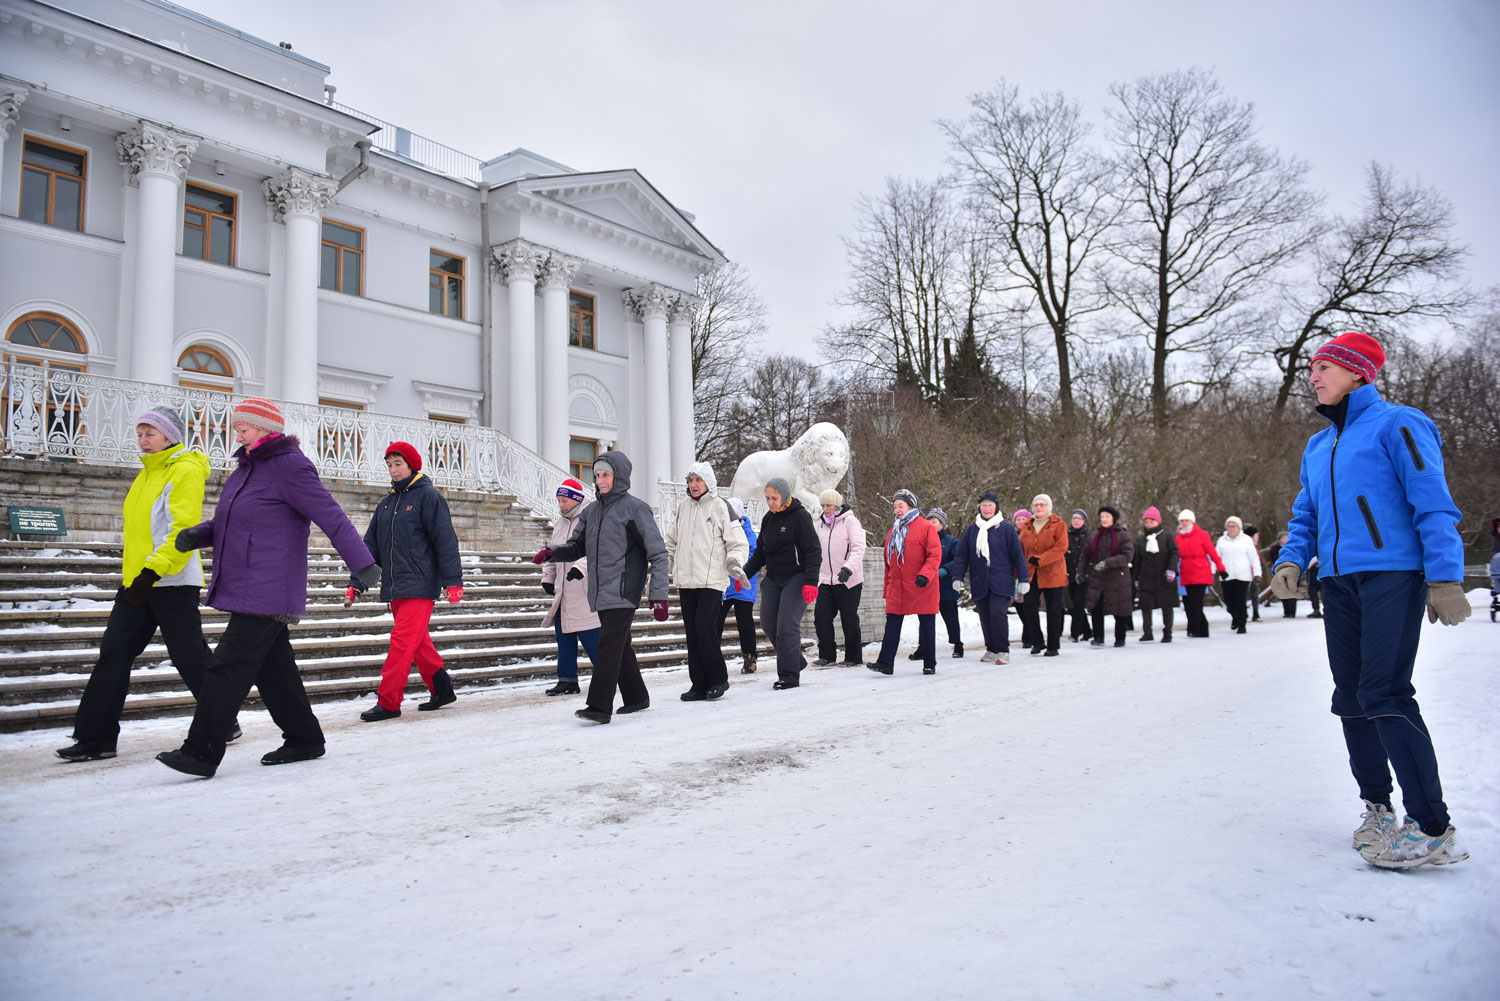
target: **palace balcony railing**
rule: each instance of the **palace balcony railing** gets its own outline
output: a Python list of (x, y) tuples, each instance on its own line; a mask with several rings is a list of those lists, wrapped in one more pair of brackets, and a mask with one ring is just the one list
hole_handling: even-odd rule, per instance
[[(214, 470), (231, 470), (235, 464), (231, 411), (240, 395), (106, 377), (59, 366), (9, 361), (0, 366), (0, 418), (4, 418), (0, 455), (137, 467), (136, 418), (150, 407), (169, 406), (184, 418), (188, 445), (206, 454)], [(423, 472), (442, 488), (509, 494), (539, 516), (555, 515), (555, 487), (568, 474), (498, 429), (340, 408), (277, 401), (286, 419), (286, 433), (295, 435), (323, 478), (374, 484), (389, 483), (382, 452), (393, 441), (408, 441), (424, 455)]]

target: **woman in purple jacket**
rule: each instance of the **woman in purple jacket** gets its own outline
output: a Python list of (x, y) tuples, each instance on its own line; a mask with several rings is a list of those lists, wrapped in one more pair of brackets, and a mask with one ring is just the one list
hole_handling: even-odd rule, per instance
[(262, 764), (273, 765), (323, 756), (324, 736), (309, 703), (291, 648), (288, 627), (305, 612), (309, 523), (317, 523), (366, 589), (379, 583), (380, 570), (355, 527), (319, 480), (315, 467), (300, 450), (297, 438), (284, 435), (284, 419), (271, 400), (253, 398), (242, 401), (231, 413), (239, 466), (226, 479), (212, 520), (180, 532), (175, 541), (180, 551), (211, 547), (215, 554), (212, 579), (204, 604), (229, 612), (230, 619), (207, 668), (190, 731), (181, 749), (159, 753), (158, 760), (177, 771), (212, 778), (224, 754), (233, 719), (254, 684), (273, 719), (282, 730), (285, 744), (261, 757)]

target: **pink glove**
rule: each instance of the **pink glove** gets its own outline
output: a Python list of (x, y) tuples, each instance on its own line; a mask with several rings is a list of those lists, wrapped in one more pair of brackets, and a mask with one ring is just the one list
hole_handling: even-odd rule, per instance
[(360, 590), (350, 585), (346, 590), (344, 606), (348, 607), (357, 601), (361, 593)]
[(659, 600), (650, 602), (653, 618), (658, 622), (667, 620), (668, 616), (668, 602), (665, 600)]
[(544, 547), (533, 556), (532, 563), (539, 565), (547, 561), (554, 551), (550, 548)]
[(814, 603), (817, 599), (818, 595), (818, 588), (813, 585), (804, 585), (802, 589), (802, 594), (805, 603), (810, 604)]
[(1175, 582), (1177, 576), (1175, 571), (1171, 570), (1167, 570), (1165, 573), (1165, 578), (1168, 583), (1172, 583)]
[(463, 589), (461, 585), (456, 586), (450, 586), (446, 588), (446, 596), (450, 605), (457, 605), (462, 600), (463, 594)]

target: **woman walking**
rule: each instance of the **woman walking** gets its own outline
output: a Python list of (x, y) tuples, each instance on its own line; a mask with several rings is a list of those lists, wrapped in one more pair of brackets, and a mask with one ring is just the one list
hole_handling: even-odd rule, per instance
[(1066, 568), (1068, 576), (1068, 594), (1071, 606), (1070, 641), (1075, 642), (1092, 639), (1092, 632), (1086, 608), (1087, 582), (1087, 565), (1081, 561), (1090, 535), (1086, 514), (1082, 509), (1075, 509), (1071, 512), (1068, 533), (1068, 548), (1066, 556)]
[[(132, 666), (159, 629), (174, 668), (195, 698), (199, 696), (209, 650), (202, 634), (199, 600), (203, 579), (198, 553), (180, 553), (173, 543), (177, 533), (201, 521), (205, 482), (211, 468), (204, 454), (186, 448), (180, 416), (163, 405), (141, 413), (135, 429), (142, 467), (124, 499), (122, 587), (117, 590), (96, 661), (75, 714), (72, 746), (56, 750), (58, 757), (74, 762), (115, 757), (120, 718), (128, 691)], [(238, 723), (233, 722), (228, 739), (239, 736)]]
[(1216, 542), (1215, 548), (1222, 561), (1227, 575), (1222, 581), (1225, 604), (1231, 618), (1231, 628), (1238, 634), (1246, 633), (1248, 593), (1260, 571), (1259, 560), (1254, 544), (1244, 531), (1241, 519), (1231, 515), (1226, 521), (1224, 533)]
[[(589, 604), (586, 559), (568, 562), (543, 564), (541, 588), (553, 598), (541, 625), (553, 627), (557, 648), (557, 683), (543, 692), (550, 697), (579, 694), (578, 649), (581, 644), (592, 666), (597, 662), (600, 620)], [(554, 522), (548, 545), (554, 547), (564, 544), (571, 536), (584, 509), (590, 504), (581, 482), (567, 477), (554, 492), (560, 515)]]
[(675, 518), (667, 527), (665, 542), (686, 630), (690, 688), (680, 696), (682, 701), (713, 701), (723, 697), (729, 686), (727, 668), (722, 652), (720, 615), (723, 592), (732, 580), (744, 586), (750, 582), (741, 568), (749, 556), (749, 546), (738, 520), (733, 517), (727, 504), (717, 494), (717, 481), (710, 463), (692, 463), (686, 476), (687, 495), (678, 505)]
[(1208, 638), (1209, 626), (1203, 611), (1205, 590), (1213, 583), (1215, 567), (1221, 577), (1226, 575), (1224, 564), (1208, 533), (1197, 524), (1194, 512), (1189, 509), (1182, 509), (1179, 514), (1176, 540), (1179, 558), (1179, 577), (1184, 589), (1184, 605), (1187, 622), (1186, 635), (1191, 638)]
[[(1019, 534), (1027, 561), (1031, 585), (1024, 596), (1021, 607), (1022, 621), (1030, 629), (1034, 643), (1030, 653), (1058, 657), (1062, 631), (1064, 595), (1067, 585), (1067, 562), (1068, 536), (1061, 519), (1052, 514), (1052, 500), (1048, 494), (1038, 494), (1032, 501), (1032, 517)], [(1047, 622), (1044, 639), (1039, 617), (1045, 604)]]
[(1026, 559), (1016, 529), (999, 512), (997, 494), (988, 491), (981, 496), (976, 517), (966, 528), (955, 553), (950, 575), (956, 580), (969, 576), (969, 589), (979, 615), (986, 651), (980, 662), (1009, 663), (1009, 631), (1008, 610), (1015, 594), (1024, 594), (1029, 588)]
[[(359, 715), (362, 720), (372, 722), (398, 717), (413, 661), (431, 697), (417, 707), (422, 711), (435, 710), (456, 701), (452, 681), (429, 635), (430, 620), (440, 588), (453, 606), (462, 600), (462, 562), (446, 499), (421, 471), (422, 457), (415, 447), (405, 442), (393, 442), (384, 456), (393, 487), (377, 506), (363, 540), (381, 568), (380, 600), (390, 605), (394, 623), (375, 706)], [(354, 577), (345, 594), (350, 605), (363, 594), (363, 585)]]
[(238, 711), (253, 684), (283, 735), (284, 744), (260, 758), (264, 766), (319, 758), (325, 753), (323, 732), (307, 698), (290, 642), (289, 628), (306, 610), (309, 524), (317, 524), (365, 589), (379, 583), (381, 570), (350, 520), (320, 481), (314, 464), (301, 452), (297, 437), (285, 435), (283, 415), (271, 400), (250, 397), (233, 408), (230, 423), (240, 447), (235, 454), (237, 466), (225, 480), (213, 519), (178, 532), (174, 544), (182, 553), (201, 548), (214, 549), (213, 575), (204, 603), (230, 613), (229, 621), (210, 661), (188, 735), (180, 749), (159, 753), (156, 759), (176, 770), (206, 778), (215, 775)]
[(814, 603), (818, 596), (817, 584), (821, 554), (818, 538), (809, 514), (792, 492), (790, 484), (783, 477), (772, 477), (764, 488), (768, 511), (762, 520), (757, 550), (745, 565), (745, 572), (752, 576), (764, 567), (765, 576), (761, 583), (761, 626), (776, 651), (778, 679), (772, 686), (778, 691), (799, 687), (800, 674), (806, 663), (801, 644), (801, 624), (807, 605)]
[(1133, 571), (1140, 610), (1142, 614), (1142, 635), (1138, 638), (1142, 642), (1153, 642), (1152, 611), (1158, 608), (1161, 612), (1162, 630), (1161, 643), (1172, 643), (1174, 609), (1179, 605), (1177, 582), (1178, 552), (1175, 536), (1163, 528), (1158, 507), (1150, 506), (1142, 515), (1143, 533), (1135, 545)]
[(923, 665), (923, 675), (935, 674), (935, 623), (939, 602), (937, 582), (942, 553), (937, 531), (931, 523), (921, 518), (917, 499), (912, 491), (903, 489), (895, 492), (893, 500), (894, 523), (886, 538), (884, 553), (885, 564), (884, 583), (886, 622), (880, 653), (869, 669), (887, 675), (893, 674), (895, 654), (900, 642), (905, 615), (916, 614), (918, 618), (919, 652)]
[[(742, 659), (741, 674), (751, 674), (757, 671), (758, 641), (754, 610), (758, 594), (758, 577), (747, 574), (748, 583), (742, 584), (738, 581), (732, 581), (723, 593), (719, 615), (719, 629), (722, 645), (722, 633), (729, 615), (734, 614)], [(740, 499), (731, 497), (727, 502), (732, 516), (737, 519), (746, 537), (749, 555), (753, 556), (757, 547), (757, 536)]]
[(1104, 647), (1104, 615), (1114, 616), (1115, 647), (1124, 647), (1133, 605), (1132, 584), (1130, 572), (1134, 548), (1130, 535), (1118, 522), (1118, 509), (1105, 505), (1098, 509), (1099, 528), (1091, 536), (1086, 556), (1089, 566), (1089, 581), (1087, 606), (1092, 616), (1093, 639), (1090, 646)]
[[(1461, 516), (1447, 488), (1439, 431), (1423, 412), (1383, 401), (1373, 382), (1385, 356), (1376, 339), (1351, 331), (1332, 340), (1313, 354), (1311, 383), (1328, 426), (1309, 438), (1301, 464), (1301, 487), (1274, 577), (1274, 592), (1283, 599), (1295, 594), (1298, 576), (1316, 552), (1322, 569), (1325, 639), (1334, 685), (1331, 711), (1341, 718), (1349, 762), (1365, 810), (1352, 844), (1369, 863), (1388, 869), (1454, 863), (1469, 857), (1459, 847), (1443, 796), (1433, 743), (1414, 697), (1412, 678), (1425, 610), (1430, 621), (1456, 626), (1472, 613), (1462, 585), (1464, 546), (1456, 526)], [(1398, 827), (1392, 807), (1392, 768), (1401, 788), (1406, 819)]]
[(821, 516), (814, 522), (821, 550), (818, 591), (814, 615), (818, 647), (817, 667), (834, 663), (837, 653), (833, 623), (836, 613), (840, 621), (844, 642), (844, 666), (859, 666), (862, 662), (862, 635), (858, 612), (863, 583), (863, 560), (866, 544), (862, 525), (837, 490), (829, 489), (820, 494)]
[[(956, 537), (947, 532), (947, 517), (942, 508), (934, 507), (926, 515), (927, 520), (937, 531), (942, 555), (938, 572), (939, 594), (939, 613), (945, 626), (948, 642), (952, 648), (952, 655), (956, 660), (964, 656), (958, 613), (958, 596), (951, 573), (951, 566), (958, 544)], [(907, 657), (911, 660), (920, 660), (920, 648)]]

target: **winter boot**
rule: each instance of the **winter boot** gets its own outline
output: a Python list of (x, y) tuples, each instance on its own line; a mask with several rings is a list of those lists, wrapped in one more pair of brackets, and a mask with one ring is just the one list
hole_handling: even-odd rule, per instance
[(878, 660), (866, 665), (871, 671), (887, 675), (892, 675), (894, 671), (894, 665), (888, 662)]
[(634, 713), (648, 709), (651, 705), (649, 695), (640, 702), (624, 704), (616, 711), (620, 714), (629, 714)]
[(961, 641), (957, 643), (955, 645), (954, 643), (952, 656), (956, 659), (960, 659), (964, 657), (964, 647)]
[(391, 710), (377, 704), (375, 707), (365, 711), (360, 714), (360, 719), (369, 722), (381, 721), (398, 717), (402, 714), (400, 709)]
[(429, 711), (438, 709), (456, 701), (456, 697), (449, 672), (444, 668), (438, 670), (431, 678), (432, 692), (430, 699), (418, 705), (418, 711)]
[(741, 674), (752, 674), (756, 672), (757, 668), (757, 656), (753, 654), (743, 658), (743, 663), (741, 670)]
[(611, 713), (587, 707), (585, 708), (575, 711), (575, 716), (586, 721), (598, 724), (607, 724), (611, 722)]
[(577, 681), (564, 681), (560, 680), (552, 687), (544, 691), (544, 695), (552, 696), (580, 694), (581, 690)]
[(705, 696), (706, 700), (711, 701), (715, 701), (721, 698), (727, 692), (729, 685), (726, 683), (712, 686), (706, 691)]
[(914, 661), (920, 660), (922, 655), (920, 647), (909, 654), (907, 660)]
[(56, 750), (56, 755), (64, 760), (71, 762), (112, 758), (116, 756), (116, 745), (89, 741), (76, 741), (72, 746)]
[(690, 688), (681, 694), (680, 700), (685, 702), (704, 701), (707, 697), (705, 691)]
[(182, 749), (161, 752), (156, 756), (157, 760), (171, 768), (183, 773), (205, 778), (212, 778), (216, 771), (216, 765), (208, 761), (198, 757)]
[(325, 748), (323, 744), (312, 746), (297, 746), (285, 742), (282, 746), (262, 756), (261, 761), (263, 765), (276, 765), (314, 759), (321, 757), (325, 754)]
[(936, 669), (935, 665), (924, 665), (922, 672), (925, 675), (933, 675), (936, 673)]
[(1153, 642), (1154, 640), (1153, 634), (1149, 630), (1144, 632), (1138, 639), (1139, 642)]
[(820, 656), (812, 662), (813, 666), (822, 667), (830, 665), (834, 663), (833, 659)]

